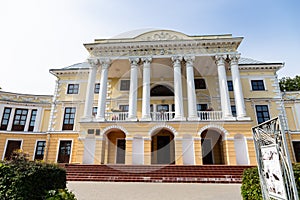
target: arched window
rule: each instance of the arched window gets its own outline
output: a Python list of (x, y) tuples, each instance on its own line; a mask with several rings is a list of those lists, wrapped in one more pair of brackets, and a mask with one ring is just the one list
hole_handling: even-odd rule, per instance
[(172, 90), (166, 86), (162, 85), (158, 85), (154, 87), (151, 90), (150, 95), (153, 96), (174, 96), (174, 94)]

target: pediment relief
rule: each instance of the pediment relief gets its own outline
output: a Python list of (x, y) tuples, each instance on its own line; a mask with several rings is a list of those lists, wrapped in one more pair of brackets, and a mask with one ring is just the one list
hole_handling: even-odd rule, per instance
[(136, 37), (134, 40), (143, 41), (160, 41), (175, 40), (180, 40), (187, 39), (191, 38), (182, 33), (174, 31), (160, 30), (162, 31), (153, 31), (147, 32)]

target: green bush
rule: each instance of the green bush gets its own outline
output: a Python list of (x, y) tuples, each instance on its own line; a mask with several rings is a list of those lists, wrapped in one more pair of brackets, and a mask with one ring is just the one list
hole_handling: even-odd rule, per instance
[[(251, 168), (244, 170), (242, 181), (241, 192), (243, 199), (248, 200), (262, 200), (262, 194), (260, 185), (260, 181), (257, 167), (252, 167), (254, 168)], [(294, 164), (293, 167), (294, 174), (296, 185), (298, 192), (299, 195), (300, 193), (300, 164)]]
[(50, 190), (54, 190), (62, 188), (66, 188), (66, 174), (65, 170), (53, 164), (48, 164), (40, 162), (32, 162), (27, 159), (28, 155), (20, 151), (16, 152), (11, 156), (12, 160), (0, 163), (0, 200), (13, 200), (11, 199), (18, 200), (29, 200), (45, 199), (46, 194)]
[(71, 192), (66, 189), (59, 189), (57, 190), (50, 190), (47, 195), (46, 198), (48, 200), (76, 200), (75, 195)]

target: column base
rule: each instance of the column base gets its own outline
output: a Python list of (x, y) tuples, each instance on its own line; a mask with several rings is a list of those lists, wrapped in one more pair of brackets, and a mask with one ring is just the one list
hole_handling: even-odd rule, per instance
[(125, 120), (128, 121), (138, 121), (137, 117), (129, 117)]
[(186, 118), (181, 116), (177, 117), (175, 117), (171, 120), (174, 121), (186, 121)]
[(251, 118), (246, 116), (242, 116), (244, 117), (237, 117), (237, 120), (240, 121), (247, 121), (251, 120)]
[(143, 117), (139, 120), (142, 121), (152, 121), (152, 118), (150, 116), (146, 116), (144, 117)]
[(92, 117), (83, 117), (79, 119), (81, 120), (79, 121), (84, 122), (88, 122), (92, 121)]
[(188, 117), (187, 120), (190, 121), (199, 121), (201, 119), (199, 117), (193, 116), (192, 117)]
[(237, 120), (236, 117), (230, 116), (226, 116), (228, 117), (224, 117), (222, 118), (226, 121), (236, 121)]
[(97, 118), (96, 119), (97, 122), (102, 122), (106, 121), (105, 118), (101, 117)]

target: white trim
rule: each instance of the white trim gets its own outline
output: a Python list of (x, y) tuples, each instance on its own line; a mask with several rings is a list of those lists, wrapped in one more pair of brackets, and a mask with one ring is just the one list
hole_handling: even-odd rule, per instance
[(118, 129), (124, 132), (125, 136), (129, 135), (129, 132), (123, 127), (119, 125), (114, 125), (104, 128), (100, 134), (100, 136), (102, 136), (106, 135), (109, 130), (112, 129)]
[[(254, 78), (248, 78), (249, 84), (250, 88), (249, 86), (250, 90), (248, 91), (253, 92), (257, 92), (268, 91), (268, 88), (266, 86), (266, 82), (265, 78), (259, 77), (260, 78), (256, 77), (252, 77)], [(253, 90), (252, 87), (251, 81), (254, 80), (252, 81), (258, 80), (262, 80), (264, 85), (264, 90)]]
[(6, 153), (6, 152), (7, 148), (6, 150), (8, 142), (9, 141), (21, 141), (20, 149), (22, 149), (23, 145), (23, 139), (11, 138), (7, 138), (6, 141), (4, 148), (3, 155), (2, 154), (2, 159), (3, 161)]
[[(218, 132), (222, 137), (222, 141), (225, 140), (227, 140), (227, 136), (229, 136), (229, 132), (223, 127), (219, 125), (212, 124), (208, 124), (210, 125), (207, 125), (203, 127), (199, 130), (197, 134), (201, 137), (202, 132), (206, 130), (207, 129), (212, 129)], [(221, 134), (220, 132), (221, 130)]]
[[(37, 139), (35, 144), (34, 151), (32, 158), (33, 162), (35, 159), (36, 150), (37, 144), (38, 142), (42, 142), (42, 141), (46, 142), (46, 140), (42, 139)], [(45, 149), (44, 148), (44, 150), (45, 150)], [(45, 154), (45, 151), (44, 152)], [(45, 155), (44, 154), (44, 156), (45, 156)], [(43, 158), (44, 160), (44, 157)]]
[[(81, 89), (80, 84), (79, 82), (76, 81), (78, 80), (74, 81), (74, 83), (66, 82), (66, 87), (65, 94), (66, 96), (71, 95), (79, 95), (80, 93), (80, 87)], [(70, 84), (74, 84), (72, 85), (78, 84), (78, 93), (73, 93), (69, 94), (68, 91), (69, 86)]]
[(258, 124), (257, 114), (256, 107), (258, 105), (262, 105), (260, 106), (266, 105), (268, 108), (269, 118), (272, 119), (272, 117), (270, 111), (270, 107), (269, 103), (265, 104), (256, 104), (254, 101), (253, 103), (255, 116), (256, 124)]
[(71, 141), (71, 145), (70, 156), (68, 163), (72, 163), (69, 161), (72, 161), (72, 157), (73, 145), (74, 142), (73, 139), (69, 138), (71, 139), (63, 138), (64, 139), (59, 138), (57, 147), (56, 156), (55, 162), (58, 163), (57, 161), (58, 159), (59, 149), (61, 140), (62, 141)]
[(164, 129), (162, 128), (168, 129), (174, 136), (174, 140), (175, 138), (178, 134), (176, 130), (176, 129), (169, 125), (161, 124), (159, 125), (157, 125), (151, 128), (148, 133), (149, 136), (152, 137), (154, 132), (158, 129)]
[(246, 149), (246, 153), (247, 163), (245, 164), (241, 164), (244, 165), (250, 165), (249, 151), (247, 142), (247, 138), (242, 134), (239, 133), (235, 134), (233, 139), (234, 143), (234, 147), (236, 156), (236, 165), (237, 163), (237, 157), (239, 153), (240, 152), (235, 151), (237, 150), (235, 145), (237, 144), (235, 142), (239, 140), (241, 140), (244, 142), (245, 146), (244, 147), (242, 147)]

